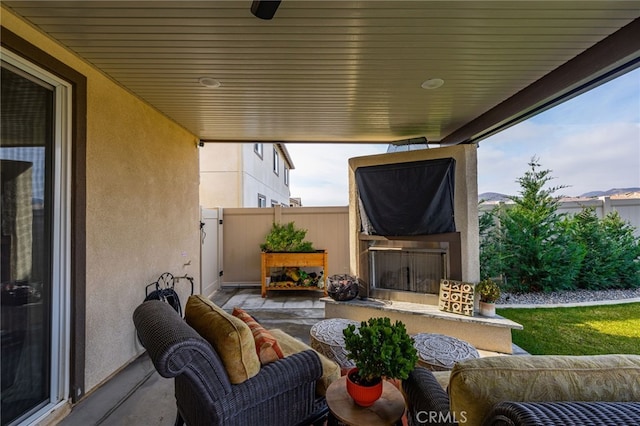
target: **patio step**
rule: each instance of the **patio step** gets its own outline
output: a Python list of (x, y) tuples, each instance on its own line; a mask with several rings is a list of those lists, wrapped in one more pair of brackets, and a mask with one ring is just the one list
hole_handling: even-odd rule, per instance
[(440, 311), (437, 305), (375, 299), (368, 299), (362, 300), (357, 298), (349, 301), (336, 301), (327, 297), (321, 299), (325, 304), (325, 318), (345, 318), (360, 321), (364, 321), (372, 317), (387, 316), (393, 321), (398, 320), (404, 322), (409, 334), (426, 333), (437, 333), (452, 336), (468, 342), (477, 349), (508, 354), (513, 354), (513, 348), (511, 331), (523, 329), (522, 325), (500, 316), (490, 318), (481, 316), (468, 316)]

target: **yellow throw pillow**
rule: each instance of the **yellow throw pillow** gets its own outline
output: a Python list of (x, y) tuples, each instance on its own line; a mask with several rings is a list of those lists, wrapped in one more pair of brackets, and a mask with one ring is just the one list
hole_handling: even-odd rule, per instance
[(262, 366), (284, 357), (283, 353), (277, 341), (270, 332), (255, 320), (252, 316), (242, 309), (238, 307), (234, 307), (232, 315), (244, 321), (249, 327), (253, 334), (256, 350)]
[(189, 297), (185, 310), (185, 320), (193, 328), (206, 340), (211, 344), (220, 357), (229, 377), (230, 383), (239, 384), (259, 373), (260, 367), (260, 361), (256, 352), (253, 335), (248, 325), (241, 320), (227, 313), (205, 297), (201, 295), (194, 295)]

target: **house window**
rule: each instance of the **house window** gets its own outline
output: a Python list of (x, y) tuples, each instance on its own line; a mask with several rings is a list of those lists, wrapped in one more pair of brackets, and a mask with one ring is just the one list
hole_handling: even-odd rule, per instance
[(279, 175), (279, 155), (276, 149), (274, 147), (273, 154), (273, 172), (277, 175)]
[(266, 196), (262, 195), (263, 194), (258, 194), (258, 207), (262, 207), (260, 208), (266, 207)]
[(263, 156), (263, 144), (261, 143), (254, 143), (254, 151), (262, 160)]
[(285, 166), (284, 171), (284, 184), (287, 186), (289, 186), (289, 168)]
[(277, 201), (272, 199), (271, 202), (271, 207), (275, 207), (280, 205), (281, 204)]

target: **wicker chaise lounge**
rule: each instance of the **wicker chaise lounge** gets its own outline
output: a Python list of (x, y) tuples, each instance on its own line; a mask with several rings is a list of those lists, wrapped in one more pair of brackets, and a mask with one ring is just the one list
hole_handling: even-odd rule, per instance
[(176, 425), (186, 424), (190, 426), (207, 425), (279, 425), (310, 424), (320, 419), (327, 411), (324, 397), (316, 394), (317, 382), (323, 374), (321, 360), (315, 351), (305, 350), (262, 366), (257, 374), (238, 384), (232, 384), (219, 355), (210, 343), (197, 332), (167, 304), (159, 301), (148, 301), (137, 307), (132, 318), (140, 339), (160, 375), (167, 378), (175, 378), (175, 394), (178, 411)]

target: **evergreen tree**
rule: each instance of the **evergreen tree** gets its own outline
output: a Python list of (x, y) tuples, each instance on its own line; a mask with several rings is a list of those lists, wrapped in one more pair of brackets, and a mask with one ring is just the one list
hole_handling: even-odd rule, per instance
[(520, 292), (566, 290), (575, 288), (575, 278), (578, 274), (584, 253), (584, 249), (567, 235), (560, 223), (564, 215), (557, 213), (559, 199), (551, 195), (565, 186), (544, 188), (551, 179), (550, 170), (539, 170), (538, 160), (534, 157), (529, 164), (530, 168), (522, 177), (516, 180), (521, 186), (520, 196), (512, 196), (508, 198), (514, 203), (513, 207), (501, 211), (500, 220), (503, 235), (502, 244), (504, 271), (509, 289)]

